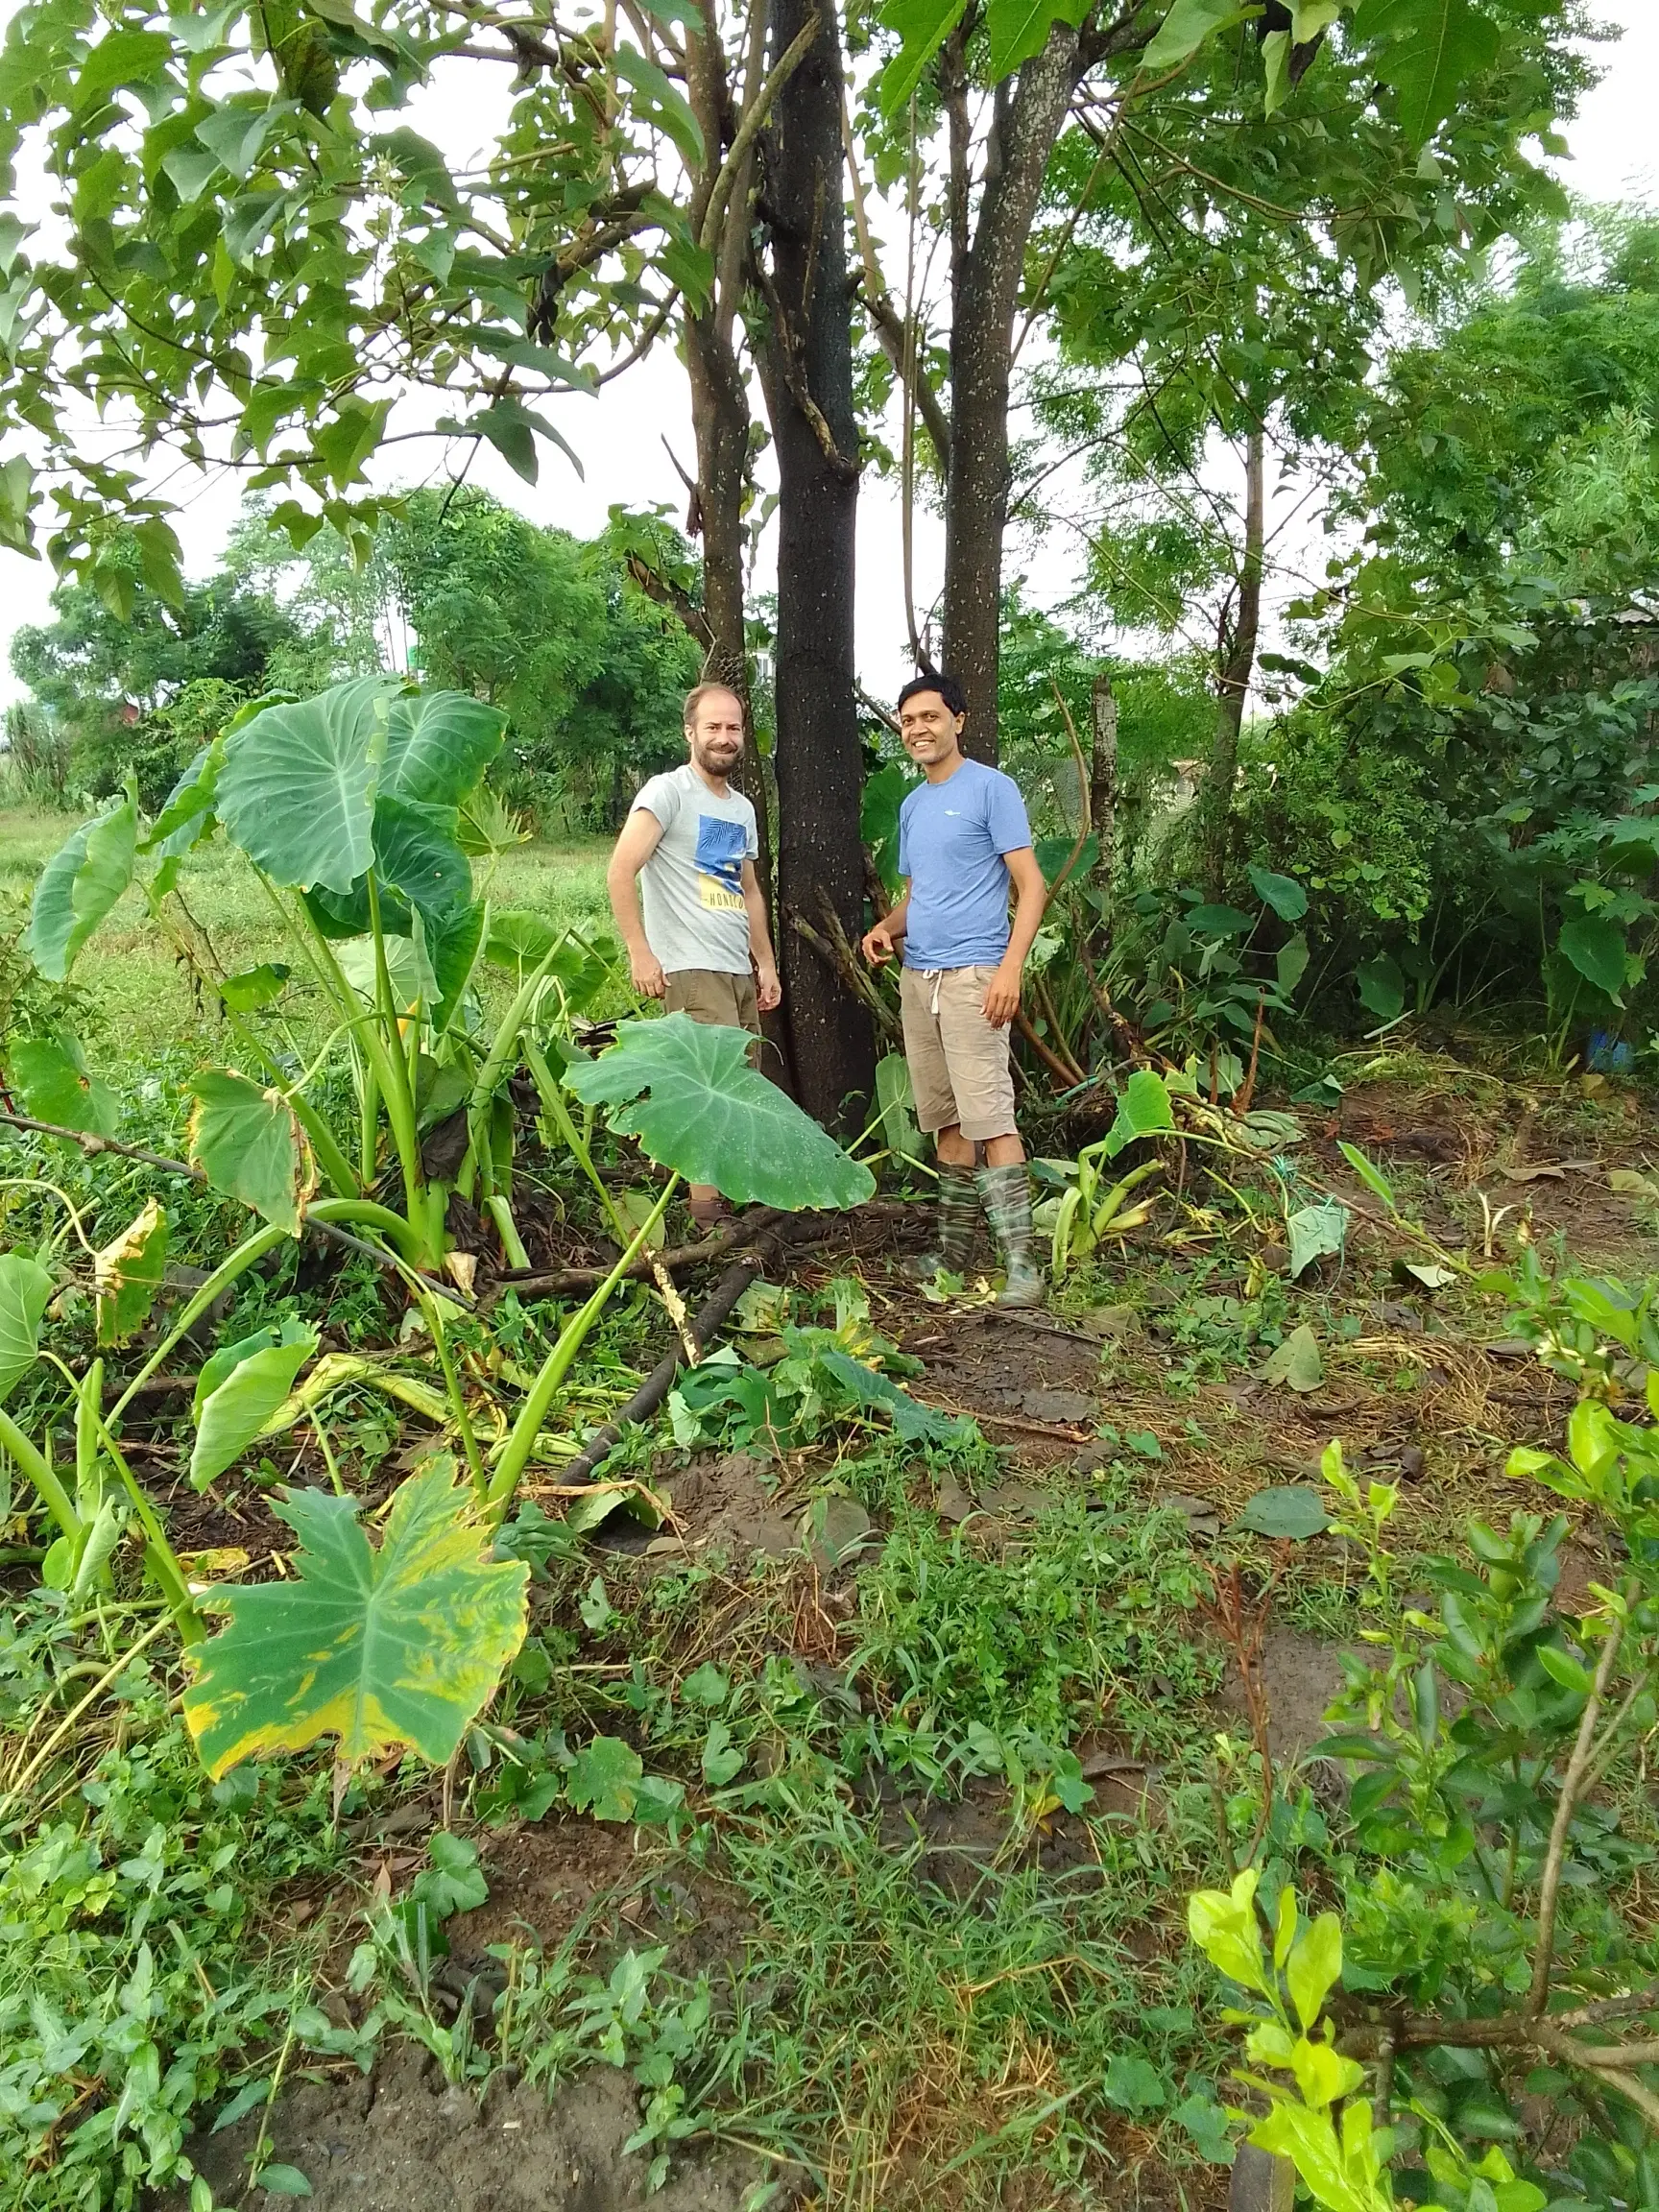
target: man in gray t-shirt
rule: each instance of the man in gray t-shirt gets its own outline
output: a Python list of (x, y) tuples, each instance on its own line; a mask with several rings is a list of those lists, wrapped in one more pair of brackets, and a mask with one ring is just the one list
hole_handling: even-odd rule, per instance
[[(704, 684), (689, 692), (683, 718), (689, 757), (685, 765), (651, 779), (637, 794), (608, 868), (608, 887), (613, 912), (629, 954), (635, 988), (696, 1021), (759, 1032), (759, 1016), (779, 1005), (781, 995), (765, 903), (754, 865), (758, 852), (756, 815), (750, 800), (728, 783), (743, 743), (743, 707), (733, 692), (719, 684)], [(701, 1225), (711, 1225), (726, 1208), (713, 1188), (693, 1185), (690, 1211)]]

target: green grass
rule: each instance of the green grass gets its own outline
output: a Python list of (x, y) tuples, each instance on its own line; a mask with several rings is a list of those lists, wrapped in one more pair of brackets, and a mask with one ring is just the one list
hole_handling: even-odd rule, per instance
[[(139, 890), (130, 891), (78, 961), (73, 977), (86, 1027), (109, 1040), (127, 1065), (156, 1057), (183, 1044), (213, 1049), (222, 1028), (214, 1010), (200, 1003), (191, 978), (163, 933), (149, 921)], [(530, 907), (558, 925), (589, 927), (608, 923), (603, 876), (610, 844), (600, 837), (584, 837), (554, 845), (539, 839), (505, 854), (493, 869), (474, 867), (478, 889), (496, 907)], [(221, 838), (192, 857), (180, 885), (190, 913), (204, 930), (228, 974), (284, 957), (285, 935), (256, 878), (242, 855)], [(9, 930), (23, 926), (39, 869), (73, 830), (79, 817), (28, 808), (0, 808), (0, 923)]]

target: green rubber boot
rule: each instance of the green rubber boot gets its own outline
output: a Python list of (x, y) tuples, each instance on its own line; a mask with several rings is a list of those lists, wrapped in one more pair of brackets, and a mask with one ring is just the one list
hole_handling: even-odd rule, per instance
[(982, 1168), (977, 1175), (978, 1192), (1003, 1258), (1006, 1283), (998, 1299), (999, 1307), (1026, 1309), (1043, 1306), (1046, 1296), (1046, 1279), (1036, 1257), (1027, 1170), (1023, 1165)]
[(918, 1282), (930, 1283), (941, 1270), (959, 1275), (965, 1272), (971, 1260), (980, 1214), (980, 1200), (974, 1168), (939, 1163), (939, 1190), (936, 1208), (937, 1241), (926, 1253), (909, 1263), (908, 1271)]

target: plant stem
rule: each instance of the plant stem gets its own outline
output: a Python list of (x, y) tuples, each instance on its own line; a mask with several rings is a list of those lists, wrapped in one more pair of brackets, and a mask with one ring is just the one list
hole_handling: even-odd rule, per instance
[(82, 1534), (82, 1525), (75, 1507), (51, 1464), (4, 1409), (0, 1407), (0, 1446), (17, 1461), (40, 1496), (64, 1537), (74, 1544)]
[[(1538, 1935), (1527, 2008), (1535, 2017), (1543, 2013), (1550, 1988), (1559, 1894), (1572, 1816), (1590, 1769), (1596, 1724), (1620, 1653), (1625, 1623), (1617, 1614), (1611, 1621), (1558, 1798), (1551, 1833), (1540, 1893)], [(1634, 1603), (1639, 1593), (1632, 1584), (1625, 1591), (1626, 1603)]]
[(183, 1570), (165, 1534), (159, 1519), (146, 1493), (134, 1477), (100, 1413), (98, 1425), (100, 1442), (132, 1502), (148, 1539), (146, 1563), (164, 1598), (182, 1640), (187, 1646), (204, 1640), (205, 1627), (191, 1597)]
[(139, 1386), (158, 1368), (181, 1339), (226, 1289), (261, 1258), (286, 1240), (289, 1232), (277, 1225), (265, 1225), (249, 1237), (211, 1273), (180, 1311), (180, 1315), (106, 1417), (106, 1429), (112, 1431)]
[(612, 1272), (566, 1325), (541, 1367), (507, 1438), (489, 1488), (486, 1501), (493, 1526), (500, 1526), (552, 1400), (611, 1294), (659, 1225), (680, 1179), (675, 1175)]
[(402, 1051), (399, 1019), (392, 990), (375, 871), (371, 867), (365, 878), (374, 953), (376, 1001), (385, 1063), (382, 1079), (386, 1108), (404, 1178), (406, 1210), (413, 1227), (418, 1207), (421, 1211), (421, 1231), (423, 1238), (427, 1227), (423, 1217), (424, 1184), (419, 1151), (416, 1112), (406, 1060)]

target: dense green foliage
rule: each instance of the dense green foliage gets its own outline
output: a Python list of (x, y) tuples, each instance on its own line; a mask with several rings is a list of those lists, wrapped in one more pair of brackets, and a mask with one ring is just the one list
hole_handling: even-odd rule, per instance
[(66, 735), (71, 785), (107, 797), (132, 772), (145, 805), (156, 808), (193, 755), (239, 706), (267, 692), (308, 692), (335, 678), (409, 665), (432, 683), (480, 697), (507, 715), (508, 744), (492, 781), (500, 797), (548, 828), (613, 828), (639, 781), (681, 757), (680, 700), (698, 675), (698, 657), (682, 625), (648, 600), (627, 578), (628, 518), (591, 542), (530, 523), (486, 493), (466, 488), (450, 495), (418, 490), (392, 512), (361, 563), (331, 529), (316, 534), (298, 556), (270, 535), (265, 505), (253, 504), (236, 528), (218, 574), (173, 602), (145, 581), (137, 546), (128, 544), (121, 613), (90, 587), (65, 582), (54, 593), (55, 621), (17, 633), (12, 665)]

